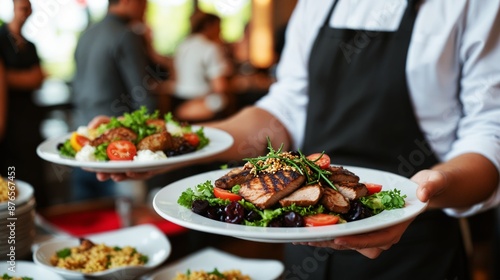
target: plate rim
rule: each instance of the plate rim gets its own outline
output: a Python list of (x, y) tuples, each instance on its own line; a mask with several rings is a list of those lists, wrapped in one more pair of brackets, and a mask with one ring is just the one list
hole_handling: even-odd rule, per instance
[[(207, 146), (194, 152), (170, 157), (166, 159), (141, 162), (125, 161), (122, 162), (118, 161), (97, 162), (77, 161), (77, 160), (60, 156), (56, 148), (57, 144), (69, 139), (72, 132), (64, 135), (49, 138), (38, 145), (36, 151), (39, 157), (47, 161), (57, 164), (73, 167), (85, 168), (86, 170), (100, 172), (151, 171), (174, 165), (201, 159), (210, 156), (220, 153), (228, 149), (233, 145), (234, 141), (233, 137), (227, 132), (221, 129), (203, 126), (204, 134), (211, 140)], [(194, 130), (201, 128), (202, 126), (192, 126)]]
[[(416, 197), (416, 193), (405, 201), (407, 205), (403, 208), (385, 211), (372, 217), (357, 221), (327, 226), (317, 227), (285, 228), (278, 228), (256, 227), (230, 224), (209, 219), (191, 212), (191, 210), (177, 204), (177, 200), (180, 193), (181, 185), (186, 184), (184, 189), (194, 187), (194, 185), (187, 185), (187, 182), (200, 178), (199, 184), (209, 179), (202, 181), (201, 178), (214, 178), (230, 171), (228, 170), (215, 170), (197, 174), (174, 182), (162, 188), (155, 196), (153, 200), (153, 207), (160, 216), (169, 221), (191, 229), (210, 233), (236, 237), (242, 239), (260, 242), (280, 243), (303, 242), (326, 240), (330, 240), (336, 237), (363, 233), (388, 227), (402, 222), (415, 217), (426, 209), (428, 203), (419, 201)], [(418, 185), (409, 179), (400, 175), (384, 171), (368, 168), (343, 165), (344, 168), (353, 172), (359, 176), (358, 173), (376, 173), (380, 176), (386, 176), (395, 180), (403, 181), (407, 184), (411, 185), (415, 192)], [(175, 214), (165, 213), (163, 208), (170, 206)], [(170, 198), (176, 195), (174, 203), (163, 198), (167, 193)], [(371, 225), (367, 228), (362, 226), (366, 224), (372, 224), (381, 220), (380, 224)], [(384, 188), (387, 189), (401, 189), (394, 186)], [(402, 193), (408, 195), (410, 191), (402, 191)], [(360, 175), (361, 181), (370, 181), (363, 179)], [(392, 219), (391, 216), (400, 216)], [(188, 221), (187, 218), (193, 218)]]

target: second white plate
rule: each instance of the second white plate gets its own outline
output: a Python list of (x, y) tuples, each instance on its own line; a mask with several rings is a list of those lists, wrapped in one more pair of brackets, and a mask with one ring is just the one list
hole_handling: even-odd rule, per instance
[(280, 243), (301, 242), (329, 240), (339, 236), (343, 236), (368, 232), (387, 227), (404, 221), (414, 217), (426, 209), (426, 204), (418, 200), (416, 193), (417, 184), (407, 178), (394, 174), (382, 171), (357, 167), (346, 166), (344, 167), (359, 176), (361, 182), (368, 182), (382, 184), (385, 190), (399, 189), (402, 195), (407, 195), (405, 208), (386, 211), (374, 216), (361, 220), (328, 226), (291, 228), (265, 227), (257, 227), (226, 223), (210, 219), (194, 213), (190, 209), (180, 206), (177, 201), (181, 194), (188, 188), (193, 188), (197, 185), (209, 180), (213, 183), (217, 179), (228, 172), (228, 170), (211, 171), (186, 178), (169, 185), (160, 190), (156, 195), (153, 201), (153, 206), (159, 215), (172, 222), (194, 230), (261, 242)]
[[(70, 135), (49, 139), (40, 144), (37, 149), (37, 154), (44, 160), (58, 164), (83, 168), (87, 170), (97, 172), (111, 173), (128, 172), (126, 171), (141, 172), (150, 171), (188, 162), (208, 157), (222, 152), (228, 149), (233, 143), (233, 139), (231, 135), (222, 130), (208, 127), (204, 127), (204, 132), (210, 143), (205, 147), (194, 152), (176, 156), (172, 156), (165, 159), (148, 161), (144, 162), (126, 161), (89, 162), (78, 161), (74, 159), (62, 157), (57, 149), (57, 145), (69, 139)], [(193, 126), (194, 130), (198, 128)]]

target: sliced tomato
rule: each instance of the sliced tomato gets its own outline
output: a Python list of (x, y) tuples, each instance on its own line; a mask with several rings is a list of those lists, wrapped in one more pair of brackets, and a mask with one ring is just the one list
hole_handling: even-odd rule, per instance
[(330, 157), (326, 154), (319, 153), (315, 153), (308, 156), (307, 157), (308, 160), (312, 161), (322, 169), (325, 169), (329, 167), (331, 162)]
[(215, 197), (226, 200), (234, 201), (238, 201), (242, 199), (242, 196), (239, 195), (231, 192), (230, 191), (215, 187), (214, 188), (214, 193)]
[(79, 151), (81, 150), (83, 146), (84, 146), (90, 142), (90, 140), (86, 137), (77, 133), (78, 132), (73, 132), (70, 138), (70, 143), (73, 149), (78, 152)]
[(112, 142), (108, 145), (106, 152), (110, 160), (116, 160), (120, 161), (127, 160), (133, 160), (134, 157), (137, 153), (137, 149), (135, 145), (131, 142), (126, 140), (120, 140)]
[(304, 217), (305, 225), (308, 226), (321, 226), (332, 225), (338, 223), (339, 219), (339, 217), (335, 215), (325, 214), (321, 213), (319, 214), (312, 215), (306, 216)]
[(200, 141), (199, 136), (195, 133), (185, 133), (183, 136), (185, 139), (191, 146), (196, 147), (199, 145)]
[(366, 186), (368, 190), (368, 195), (369, 195), (380, 192), (382, 190), (382, 186), (381, 184), (369, 183), (364, 183)]

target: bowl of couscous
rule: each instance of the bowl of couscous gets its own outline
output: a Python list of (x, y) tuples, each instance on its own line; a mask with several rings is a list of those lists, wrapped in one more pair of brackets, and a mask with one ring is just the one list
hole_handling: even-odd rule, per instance
[(42, 243), (33, 254), (33, 259), (35, 263), (51, 270), (69, 279), (88, 277), (104, 279), (133, 279), (162, 264), (169, 257), (171, 250), (171, 244), (163, 232), (153, 225), (141, 225), (132, 227), (98, 234), (86, 236), (82, 238), (60, 238)]

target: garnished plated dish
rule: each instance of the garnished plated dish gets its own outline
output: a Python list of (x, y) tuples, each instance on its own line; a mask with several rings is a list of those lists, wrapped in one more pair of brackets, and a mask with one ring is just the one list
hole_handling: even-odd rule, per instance
[(176, 121), (171, 112), (160, 117), (158, 110), (150, 114), (144, 106), (141, 109), (118, 117), (111, 117), (108, 122), (102, 124), (95, 128), (81, 127), (76, 131), (72, 132), (69, 138), (57, 144), (57, 150), (62, 157), (69, 158), (84, 162), (129, 161), (141, 161), (159, 160), (173, 156), (191, 153), (207, 146), (210, 142), (209, 138), (205, 136), (203, 127), (194, 130), (190, 124)]
[(130, 246), (119, 247), (117, 246), (109, 246), (103, 243), (95, 244), (88, 239), (80, 239), (80, 246), (71, 247), (67, 247), (57, 251), (52, 256), (50, 260), (51, 264), (55, 267), (86, 273), (91, 273), (103, 271), (114, 268), (130, 266), (144, 266), (148, 261), (148, 257)]
[(383, 190), (382, 185), (375, 182), (361, 182), (357, 175), (341, 166), (332, 166), (328, 155), (321, 153), (305, 155), (300, 152), (285, 152), (281, 149), (275, 150), (269, 145), (269, 153), (261, 157), (244, 159), (248, 162), (242, 167), (233, 169), (213, 182), (209, 180), (183, 191), (177, 201), (182, 206), (190, 209), (195, 213), (214, 220), (234, 224), (265, 227), (294, 227), (323, 226), (360, 220), (376, 215), (386, 210), (405, 208), (405, 196), (398, 189)]

